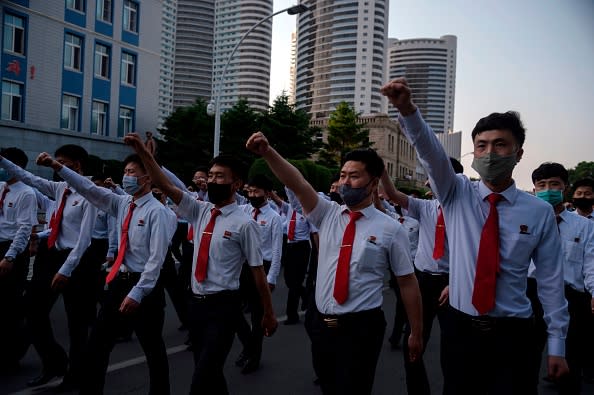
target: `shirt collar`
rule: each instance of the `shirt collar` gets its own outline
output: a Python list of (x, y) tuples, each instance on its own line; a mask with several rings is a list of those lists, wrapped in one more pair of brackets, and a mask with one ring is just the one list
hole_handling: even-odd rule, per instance
[(143, 206), (146, 203), (152, 198), (154, 199), (153, 195), (152, 194), (150, 190), (149, 192), (139, 198), (135, 200), (134, 201), (137, 207)]
[[(358, 210), (362, 213), (364, 217), (371, 218), (374, 213), (375, 215), (376, 210), (372, 202), (370, 205), (360, 210)], [(341, 208), (341, 213), (345, 213), (351, 211), (346, 205), (342, 205)]]
[[(238, 205), (237, 202), (233, 202), (218, 209), (221, 211), (221, 215), (226, 216), (230, 215), (233, 212), (237, 209), (238, 209)], [(213, 204), (212, 208), (215, 208)]]
[[(518, 194), (518, 189), (516, 188), (515, 181), (512, 181), (512, 184), (508, 188), (501, 192), (498, 193), (503, 196), (503, 198), (511, 204), (514, 204)], [(497, 193), (491, 190), (484, 184), (481, 179), (478, 184), (478, 189), (479, 195), (482, 201), (485, 201), (488, 196), (493, 193)]]

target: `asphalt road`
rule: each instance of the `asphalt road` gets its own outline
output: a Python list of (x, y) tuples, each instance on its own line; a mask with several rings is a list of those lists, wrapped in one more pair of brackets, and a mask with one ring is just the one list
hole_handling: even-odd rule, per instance
[[(279, 283), (273, 295), (273, 304), (280, 323), (277, 333), (271, 338), (265, 338), (261, 369), (249, 375), (242, 375), (234, 363), (241, 350), (239, 341), (235, 341), (226, 364), (225, 372), (231, 395), (254, 395), (281, 394), (286, 395), (321, 394), (319, 387), (314, 384), (314, 373), (311, 365), (310, 344), (302, 323), (290, 326), (283, 325), (286, 289), (280, 275)], [(132, 341), (117, 344), (111, 356), (105, 391), (105, 395), (126, 394), (148, 394), (148, 372), (142, 351), (135, 338)], [(384, 309), (388, 325), (385, 338), (385, 346), (379, 358), (373, 394), (378, 395), (406, 394), (402, 353), (398, 350), (391, 350), (387, 339), (391, 330), (395, 301), (392, 290), (386, 288), (384, 292)], [(188, 394), (193, 366), (192, 356), (184, 344), (187, 333), (178, 330), (179, 322), (172, 307), (168, 306), (163, 334), (169, 355), (171, 394)], [(34, 389), (26, 388), (26, 381), (37, 375), (40, 369), (40, 361), (31, 347), (22, 361), (20, 371), (16, 374), (0, 376), (0, 394), (52, 394), (51, 387), (59, 384), (59, 380)], [(438, 337), (438, 327), (436, 322), (433, 336), (424, 355), (433, 393), (441, 394), (442, 380), (439, 368)], [(63, 346), (67, 346), (67, 330), (63, 302), (59, 299), (52, 313), (55, 335)], [(555, 388), (543, 381), (540, 387), (540, 394), (556, 394)], [(594, 385), (588, 384), (582, 394), (594, 394)]]

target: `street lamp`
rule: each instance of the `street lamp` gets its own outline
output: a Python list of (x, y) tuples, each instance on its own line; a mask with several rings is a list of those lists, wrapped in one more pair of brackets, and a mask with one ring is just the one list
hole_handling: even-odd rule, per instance
[(221, 116), (220, 101), (223, 83), (226, 73), (234, 54), (239, 46), (250, 33), (263, 23), (277, 15), (286, 12), (290, 15), (294, 15), (302, 13), (308, 10), (308, 7), (302, 4), (300, 4), (275, 12), (263, 18), (255, 24), (247, 31), (242, 36), (236, 44), (228, 57), (222, 73), (218, 79), (218, 81), (215, 92), (214, 104), (212, 98), (207, 107), (207, 113), (210, 115), (215, 115), (214, 139), (213, 156), (215, 157), (219, 155), (220, 135), (220, 120)]

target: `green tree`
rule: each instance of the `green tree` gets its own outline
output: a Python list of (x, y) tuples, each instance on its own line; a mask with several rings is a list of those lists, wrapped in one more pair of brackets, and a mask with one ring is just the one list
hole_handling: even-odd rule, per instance
[(246, 142), (253, 132), (259, 129), (259, 123), (262, 115), (253, 110), (248, 104), (248, 100), (244, 98), (240, 98), (240, 100), (230, 109), (225, 112), (221, 118), (221, 135), (220, 148), (221, 154), (227, 154), (232, 155), (246, 164), (247, 169), (254, 159), (254, 155), (249, 151), (245, 147)]
[(570, 184), (574, 184), (577, 181), (583, 178), (590, 177), (594, 177), (594, 162), (580, 161), (574, 169), (568, 169), (569, 176), (569, 180)]
[(165, 128), (159, 132), (164, 136), (163, 140), (158, 141), (157, 159), (166, 166), (181, 179), (189, 182), (197, 167), (206, 166), (212, 158), (214, 136), (214, 117), (207, 115), (206, 108), (207, 104), (199, 98), (193, 105), (176, 109), (165, 121)]
[(364, 128), (364, 124), (358, 123), (359, 114), (357, 114), (352, 106), (343, 101), (336, 108), (330, 115), (327, 130), (327, 143), (324, 143), (323, 148), (320, 152), (318, 163), (322, 164), (328, 167), (333, 168), (339, 167), (343, 162), (345, 154), (357, 148), (369, 148), (373, 143), (369, 141), (369, 130)]
[(294, 105), (290, 104), (288, 96), (284, 93), (275, 99), (267, 114), (264, 115), (261, 120), (260, 130), (266, 135), (270, 143), (283, 157), (295, 159), (307, 159), (317, 152), (321, 147), (321, 143), (315, 138), (321, 129), (309, 126), (311, 116), (304, 111), (295, 109)]
[[(289, 160), (303, 175), (309, 183), (313, 186), (315, 190), (320, 191), (327, 192), (329, 188), (332, 175), (330, 170), (309, 160)], [(260, 158), (254, 161), (249, 171), (249, 178), (250, 178), (258, 174), (263, 174), (273, 180), (274, 189), (277, 191), (283, 191), (284, 186), (274, 175), (266, 163), (264, 159)]]

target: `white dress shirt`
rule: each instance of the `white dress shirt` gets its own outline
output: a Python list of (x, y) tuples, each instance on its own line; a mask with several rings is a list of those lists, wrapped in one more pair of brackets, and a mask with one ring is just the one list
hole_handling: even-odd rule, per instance
[[(282, 225), (280, 216), (268, 203), (260, 207), (260, 212), (256, 220), (261, 236), (261, 251), (263, 259), (271, 262), (270, 268), (267, 275), (267, 280), (269, 284), (276, 284), (278, 276), (280, 272), (282, 251), (283, 235)], [(240, 206), (252, 219), (255, 208), (250, 204)]]
[(444, 244), (444, 255), (438, 260), (433, 259), (433, 252), (435, 245), (435, 231), (440, 203), (436, 200), (427, 200), (410, 197), (408, 197), (408, 215), (419, 221), (419, 243), (414, 261), (414, 265), (419, 271), (436, 274), (445, 274), (449, 273), (449, 248), (447, 234), (447, 226)]
[(0, 241), (4, 242), (9, 241), (13, 241), (4, 256), (0, 256), (0, 260), (5, 257), (15, 258), (27, 248), (29, 237), (31, 233), (33, 225), (37, 223), (37, 206), (35, 194), (32, 188), (27, 186), (21, 182), (18, 181), (10, 185), (4, 182), (0, 182), (0, 196), (7, 186), (9, 190), (5, 197), (3, 207), (0, 211)]
[[(128, 294), (129, 297), (139, 302), (152, 291), (156, 284), (174, 231), (171, 226), (170, 216), (167, 208), (154, 198), (150, 192), (134, 201), (136, 205), (129, 224), (127, 246), (121, 270), (126, 269), (131, 272), (141, 273), (140, 279)], [(118, 240), (121, 240), (122, 228), (133, 197), (129, 195), (118, 195), (105, 188), (98, 187), (91, 181), (75, 173), (64, 166), (58, 173), (89, 200), (92, 204), (117, 218)]]
[(350, 220), (347, 207), (318, 197), (316, 207), (308, 214), (308, 218), (319, 230), (319, 244), (318, 267), (315, 297), (318, 310), (324, 314), (341, 314), (367, 310), (382, 306), (383, 299), (382, 292), (386, 268), (391, 268), (396, 277), (413, 273), (409, 243), (406, 230), (392, 218), (376, 209), (371, 205), (361, 211), (363, 217), (356, 221), (356, 230), (352, 250), (349, 272), (349, 293), (346, 302), (341, 305), (336, 302), (333, 295), (339, 252), (345, 229)]
[[(498, 317), (514, 317), (529, 318), (532, 314), (531, 305), (526, 293), (527, 274), (531, 258), (535, 261), (539, 297), (543, 305), (545, 321), (548, 327), (548, 351), (550, 355), (564, 356), (565, 350), (565, 340), (569, 318), (563, 291), (563, 257), (553, 209), (550, 204), (517, 189), (514, 183), (501, 193), (503, 199), (498, 204), (500, 243), (500, 268), (497, 280), (495, 307), (488, 315)], [(450, 253), (450, 283), (449, 302), (455, 308), (467, 314), (479, 315), (472, 302), (477, 257), (482, 229), (486, 221), (490, 206), (486, 199), (492, 192), (482, 181), (471, 181), (463, 175), (456, 175), (451, 167), (449, 158), (431, 128), (426, 124), (418, 111), (400, 120), (410, 141), (416, 150), (422, 166), (427, 170), (432, 188), (441, 203), (449, 235)]]
[(262, 266), (263, 264), (260, 246), (261, 241), (258, 226), (255, 221), (234, 203), (225, 206), (220, 209), (221, 213), (216, 220), (212, 235), (210, 245), (206, 279), (199, 283), (194, 276), (202, 234), (211, 217), (211, 210), (215, 206), (207, 202), (198, 201), (185, 191), (178, 207), (178, 215), (185, 217), (194, 228), (194, 249), (191, 279), (191, 285), (193, 293), (203, 295), (210, 294), (226, 290), (237, 290), (239, 286), (239, 278), (242, 266), (245, 261), (251, 266)]
[[(96, 208), (92, 205), (78, 193), (74, 187), (70, 187), (72, 193), (67, 196), (66, 202), (64, 207), (60, 229), (55, 245), (57, 250), (72, 249), (61, 268), (57, 272), (69, 278), (79, 263), (82, 256), (90, 244), (96, 216)], [(48, 197), (53, 198), (56, 202), (56, 212), (60, 204), (64, 191), (70, 186), (65, 182), (57, 182), (51, 181), (38, 177), (19, 167), (6, 159), (4, 159), (0, 162), (0, 166), (4, 168), (12, 175), (29, 186), (35, 188)]]

